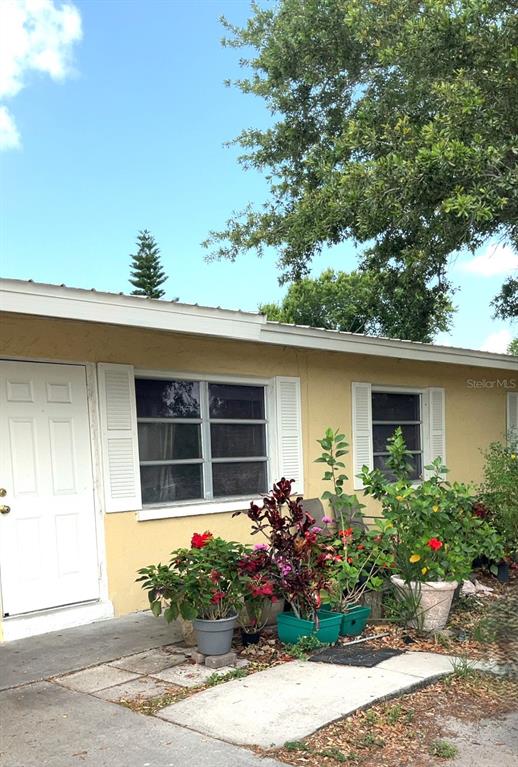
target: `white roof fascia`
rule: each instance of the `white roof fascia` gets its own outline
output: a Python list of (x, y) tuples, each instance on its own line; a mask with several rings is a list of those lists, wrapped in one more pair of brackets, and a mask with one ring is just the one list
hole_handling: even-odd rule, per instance
[(25, 314), (161, 330), (247, 340), (259, 340), (259, 327), (267, 322), (263, 315), (149, 299), (141, 297), (112, 294), (58, 286), (50, 286), (11, 280), (0, 280), (0, 310)]
[(15, 313), (175, 332), (301, 348), (391, 358), (510, 370), (518, 372), (518, 357), (481, 351), (392, 339), (272, 322), (257, 313), (202, 306), (53, 285), (48, 285), (18, 280), (0, 279), (0, 311)]

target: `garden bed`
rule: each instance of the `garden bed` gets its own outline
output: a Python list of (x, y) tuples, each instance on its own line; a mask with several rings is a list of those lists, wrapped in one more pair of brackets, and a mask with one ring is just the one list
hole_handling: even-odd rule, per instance
[(335, 767), (340, 763), (359, 767), (430, 767), (454, 755), (455, 750), (448, 740), (447, 720), (452, 718), (473, 721), (495, 717), (518, 709), (518, 682), (466, 670), (418, 691), (356, 713), (324, 728), (302, 741), (287, 743), (283, 750), (259, 751), (263, 755), (272, 757), (288, 764), (309, 767)]

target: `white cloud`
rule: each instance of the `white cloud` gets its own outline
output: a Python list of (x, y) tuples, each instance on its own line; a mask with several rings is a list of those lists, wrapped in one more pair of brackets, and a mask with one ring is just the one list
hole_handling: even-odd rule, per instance
[[(73, 46), (82, 38), (81, 17), (79, 11), (71, 2), (65, 2), (58, 5), (52, 0), (0, 0), (0, 101), (4, 101), (17, 95), (26, 85), (30, 73), (41, 73), (50, 76), (53, 80), (62, 81), (73, 72), (72, 59)], [(20, 137), (13, 118), (5, 106), (0, 106), (0, 149), (8, 149), (20, 146)]]
[(481, 347), (482, 351), (497, 353), (506, 353), (510, 343), (513, 339), (513, 334), (508, 330), (504, 329), (491, 334), (486, 339)]
[(458, 267), (460, 270), (488, 277), (511, 273), (513, 270), (518, 269), (518, 255), (510, 246), (502, 244), (490, 244), (484, 253), (465, 261), (459, 262)]
[(5, 106), (0, 106), (0, 150), (15, 149), (21, 146), (20, 136), (13, 118)]

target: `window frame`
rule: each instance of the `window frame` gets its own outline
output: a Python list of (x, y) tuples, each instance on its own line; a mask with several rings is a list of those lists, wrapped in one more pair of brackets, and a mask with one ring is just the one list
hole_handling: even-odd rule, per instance
[[(372, 395), (378, 393), (419, 395), (420, 421), (409, 421), (398, 424), (394, 424), (395, 426), (408, 424), (415, 425), (419, 422), (420, 428), (420, 437), (421, 451), (409, 451), (411, 454), (421, 454), (421, 476), (411, 481), (411, 484), (417, 485), (425, 479), (425, 466), (429, 462), (428, 457), (429, 451), (428, 447), (429, 443), (428, 414), (428, 392), (427, 388), (419, 388), (407, 386), (387, 386), (371, 384), (371, 409), (372, 407)], [(390, 425), (393, 422), (385, 422), (375, 421), (371, 416), (371, 424), (370, 422), (372, 445), (372, 464), (374, 467), (374, 456), (385, 455), (386, 453), (374, 450), (374, 426), (383, 423)]]
[[(277, 464), (276, 411), (274, 379), (248, 376), (216, 375), (181, 371), (134, 369), (134, 380), (141, 379), (185, 380), (198, 382), (206, 385), (200, 387), (200, 418), (175, 419), (171, 418), (157, 419), (137, 418), (137, 422), (149, 420), (156, 421), (201, 423), (200, 434), (202, 453), (202, 459), (171, 460), (165, 463), (180, 464), (202, 462), (203, 481), (205, 490), (209, 487), (212, 496), (212, 479), (211, 464), (263, 460), (266, 464), (267, 486), (271, 484)], [(212, 419), (203, 417), (204, 408), (209, 416), (208, 399), (208, 384), (250, 385), (264, 388), (265, 419)], [(209, 458), (210, 432), (211, 423), (264, 423), (267, 456), (240, 458)], [(261, 500), (255, 495), (248, 494), (243, 496), (211, 497), (166, 503), (144, 504), (138, 512), (138, 519), (142, 521), (169, 518), (227, 512), (245, 509), (251, 501)], [(201, 401), (203, 397), (207, 398), (204, 405)], [(141, 464), (139, 455), (139, 469)], [(207, 475), (210, 480), (207, 484)]]

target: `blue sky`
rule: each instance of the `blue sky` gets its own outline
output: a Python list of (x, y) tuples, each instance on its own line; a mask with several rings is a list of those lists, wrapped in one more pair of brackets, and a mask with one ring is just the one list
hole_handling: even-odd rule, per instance
[[(278, 286), (274, 252), (259, 261), (252, 253), (234, 262), (205, 263), (201, 242), (211, 229), (220, 229), (231, 212), (265, 196), (265, 183), (257, 172), (244, 172), (236, 161), (237, 150), (223, 147), (245, 127), (267, 125), (269, 118), (261, 101), (224, 86), (224, 79), (238, 76), (238, 52), (220, 46), (223, 30), (217, 19), (223, 14), (238, 24), (248, 16), (248, 3), (240, 0), (197, 0), (185, 3), (161, 0), (88, 0), (64, 5), (69, 14), (64, 21), (62, 6), (50, 0), (40, 0), (47, 11), (44, 32), (49, 38), (44, 54), (32, 55), (26, 40), (18, 44), (16, 34), (27, 8), (24, 0), (16, 0), (21, 14), (9, 24), (0, 24), (9, 43), (0, 59), (0, 148), (4, 137), (4, 150), (0, 152), (0, 268), (2, 276), (129, 293), (129, 259), (138, 229), (149, 228), (160, 245), (168, 279), (166, 296), (203, 304), (255, 309), (259, 302), (281, 298), (285, 289)], [(438, 342), (501, 351), (512, 335), (510, 325), (492, 320), (489, 303), (507, 274), (518, 265), (518, 258), (501, 246), (489, 253), (485, 246), (476, 261), (466, 255), (452, 267), (450, 278), (461, 287), (454, 300), (459, 307), (452, 332)], [(313, 274), (328, 266), (350, 270), (356, 263), (357, 250), (348, 243), (314, 260)]]

